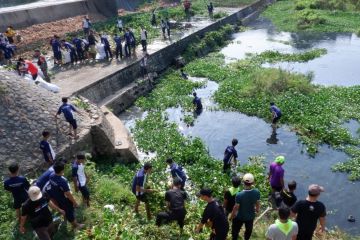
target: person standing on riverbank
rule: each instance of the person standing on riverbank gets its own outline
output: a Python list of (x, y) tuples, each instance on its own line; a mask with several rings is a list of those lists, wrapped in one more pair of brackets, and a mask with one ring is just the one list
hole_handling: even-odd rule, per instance
[(147, 188), (146, 184), (148, 178), (151, 173), (152, 169), (152, 167), (151, 163), (145, 163), (144, 165), (135, 175), (132, 182), (132, 191), (133, 193), (136, 197), (135, 209), (134, 209), (136, 214), (139, 214), (139, 208), (140, 202), (144, 202), (147, 216), (148, 220), (152, 219), (151, 218), (151, 214), (148, 199), (148, 194), (156, 191), (157, 190)]
[(126, 28), (124, 35), (125, 47), (124, 45), (125, 51), (125, 56), (127, 57), (131, 57), (131, 48), (132, 36), (129, 29), (130, 28)]
[(123, 22), (121, 18), (118, 18), (117, 21), (117, 26), (120, 33), (123, 31)]
[(171, 24), (168, 18), (166, 18), (165, 22), (168, 38), (170, 39), (171, 25)]
[(148, 35), (146, 30), (143, 25), (142, 27), (141, 25), (140, 37), (141, 41), (142, 49), (144, 52), (147, 51), (147, 41)]
[(235, 204), (235, 198), (238, 192), (239, 194), (240, 190), (241, 180), (239, 177), (235, 176), (233, 176), (231, 182), (232, 180), (232, 187), (229, 188), (224, 194), (224, 199), (223, 206), (227, 216), (231, 213)]
[(59, 36), (55, 35), (54, 36), (51, 40), (50, 43), (51, 44), (54, 56), (54, 64), (60, 64), (62, 63), (62, 59), (61, 46), (59, 39), (60, 39)]
[(165, 19), (161, 19), (161, 23), (160, 23), (162, 31), (163, 37), (165, 40), (166, 38), (166, 24), (164, 20)]
[(88, 16), (84, 16), (82, 23), (83, 31), (84, 31), (84, 35), (87, 36), (89, 35), (92, 24)]
[(168, 190), (165, 194), (165, 200), (168, 211), (158, 213), (156, 220), (156, 225), (159, 226), (164, 222), (177, 221), (178, 224), (180, 228), (180, 232), (182, 233), (184, 225), (185, 215), (186, 217), (185, 200), (187, 199), (187, 195), (186, 192), (181, 189), (182, 187), (182, 181), (181, 179), (176, 177), (175, 179), (174, 177), (172, 189)]
[(223, 172), (225, 173), (229, 173), (231, 169), (231, 164), (235, 164), (233, 165), (237, 166), (237, 159), (238, 155), (236, 150), (235, 147), (238, 143), (238, 140), (234, 138), (232, 141), (232, 145), (227, 147), (224, 152), (223, 167)]
[(275, 158), (275, 160), (270, 165), (268, 177), (270, 184), (270, 185), (272, 189), (272, 193), (278, 192), (280, 194), (284, 187), (284, 170), (282, 167), (282, 166), (285, 162), (285, 157), (283, 156), (279, 156)]
[(10, 177), (4, 181), (4, 189), (7, 191), (11, 192), (13, 197), (13, 207), (15, 210), (18, 221), (20, 221), (20, 209), (22, 204), (28, 199), (28, 195), (27, 192), (30, 186), (29, 182), (28, 181), (25, 177), (21, 176), (19, 176), (19, 165), (16, 163), (12, 163), (8, 168), (10, 175)]
[(109, 56), (111, 60), (112, 59), (112, 55), (111, 48), (108, 38), (108, 37), (104, 32), (103, 34), (99, 34), (99, 35), (101, 42), (104, 46), (104, 50), (106, 55), (106, 59), (109, 59)]
[(214, 17), (213, 16), (214, 9), (213, 4), (211, 1), (208, 6), (207, 4), (207, 7), (210, 18)]
[(121, 59), (123, 58), (122, 43), (121, 37), (117, 34), (115, 32), (114, 38), (115, 39), (113, 39), (116, 45), (116, 50), (115, 52), (116, 56), (116, 60), (118, 60), (119, 59), (119, 55), (120, 55), (120, 59)]
[[(77, 139), (77, 122), (75, 118), (74, 117), (72, 112), (76, 112), (79, 113), (75, 107), (73, 105), (69, 104), (68, 103), (68, 98), (64, 97), (62, 99), (62, 104), (59, 108), (57, 113), (55, 115), (56, 122), (59, 114), (63, 113), (66, 120), (69, 124), (69, 135), (74, 137), (74, 139)], [(73, 131), (73, 135), (72, 133)]]
[(326, 209), (324, 204), (317, 199), (320, 197), (321, 192), (324, 192), (324, 188), (316, 184), (311, 184), (308, 189), (308, 195), (305, 200), (301, 200), (295, 203), (295, 204), (291, 209), (292, 215), (296, 217), (296, 221), (298, 225), (299, 229), (299, 234), (298, 232), (297, 240), (311, 240), (316, 229), (318, 220), (320, 223), (320, 233), (325, 233), (325, 225)]
[(47, 62), (45, 56), (41, 55), (40, 49), (39, 51), (38, 49), (34, 51), (34, 57), (38, 59), (37, 64), (40, 68), (43, 74), (45, 80), (50, 83), (50, 78), (48, 74), (48, 67)]
[(65, 167), (63, 162), (57, 161), (53, 166), (55, 174), (49, 177), (49, 184), (44, 188), (49, 197), (51, 201), (53, 201), (56, 205), (58, 207), (64, 211), (66, 219), (71, 223), (74, 229), (80, 229), (84, 227), (84, 225), (77, 222), (75, 218), (75, 212), (74, 208), (78, 208), (78, 204), (72, 194), (70, 188), (68, 181), (64, 176), (64, 169)]
[(297, 238), (298, 230), (298, 226), (296, 222), (293, 222), (290, 218), (289, 220), (290, 214), (290, 209), (286, 207), (283, 207), (278, 210), (279, 219), (276, 220), (275, 223), (270, 226), (267, 231), (265, 235), (267, 240), (296, 240)]
[(223, 208), (212, 196), (212, 190), (208, 188), (202, 188), (197, 195), (201, 200), (207, 202), (207, 205), (202, 215), (201, 221), (198, 225), (195, 230), (196, 233), (199, 233), (202, 229), (204, 225), (210, 225), (212, 230), (210, 237), (211, 240), (226, 240), (229, 229), (229, 224)]
[(196, 92), (193, 93), (194, 98), (193, 100), (193, 104), (195, 108), (195, 112), (199, 114), (200, 114), (203, 108), (202, 103), (200, 98), (198, 97)]
[(95, 37), (92, 30), (90, 30), (88, 37), (88, 39), (89, 51), (88, 51), (93, 60), (95, 60), (96, 56), (96, 43), (98, 42)]
[(50, 143), (49, 144), (50, 132), (45, 130), (45, 131), (42, 132), (43, 139), (42, 140), (40, 143), (40, 149), (42, 150), (45, 162), (49, 165), (47, 166), (49, 166), (53, 165), (55, 158), (55, 152), (52, 147)]
[(232, 240), (237, 240), (238, 236), (243, 224), (245, 224), (245, 228), (244, 239), (249, 240), (252, 234), (253, 226), (254, 221), (256, 213), (259, 213), (260, 207), (260, 194), (259, 189), (253, 188), (254, 180), (254, 176), (250, 173), (248, 173), (243, 176), (244, 189), (236, 195), (235, 200), (235, 205), (231, 214), (230, 220), (232, 220)]
[(270, 111), (272, 115), (272, 125), (273, 129), (276, 129), (277, 128), (277, 124), (280, 119), (282, 115), (282, 113), (280, 109), (276, 106), (274, 102), (271, 102), (270, 105)]
[(77, 192), (80, 190), (81, 193), (83, 198), (83, 202), (85, 203), (87, 207), (90, 207), (90, 194), (87, 186), (88, 180), (89, 179), (86, 173), (85, 172), (85, 162), (86, 158), (84, 153), (81, 153), (77, 154), (76, 159), (72, 166), (72, 174), (75, 191)]
[(187, 179), (187, 177), (182, 167), (175, 163), (172, 158), (168, 158), (166, 161), (170, 169), (170, 172), (173, 179), (177, 178), (180, 179), (181, 183), (181, 189), (184, 190), (185, 183)]

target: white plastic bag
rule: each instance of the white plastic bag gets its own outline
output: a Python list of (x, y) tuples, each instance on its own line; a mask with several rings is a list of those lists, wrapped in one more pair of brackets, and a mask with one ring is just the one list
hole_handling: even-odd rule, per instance
[(49, 83), (44, 80), (43, 80), (39, 75), (35, 81), (36, 84), (41, 87), (48, 90), (49, 91), (56, 93), (57, 93), (61, 90), (60, 89), (57, 85), (50, 83)]
[(96, 47), (97, 54), (96, 55), (96, 59), (99, 60), (105, 59), (106, 57), (104, 46), (104, 44), (97, 44)]
[(66, 51), (62, 51), (63, 57), (64, 55), (63, 60), (63, 64), (66, 64), (71, 62), (70, 52)]

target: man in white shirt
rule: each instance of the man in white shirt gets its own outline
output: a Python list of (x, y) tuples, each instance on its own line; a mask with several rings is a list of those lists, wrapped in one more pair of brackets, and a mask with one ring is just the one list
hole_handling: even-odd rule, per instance
[(122, 19), (118, 18), (117, 22), (117, 26), (120, 32), (120, 34), (123, 30), (123, 23)]
[(147, 32), (144, 27), (145, 26), (141, 26), (140, 36), (141, 38), (141, 43), (144, 53), (147, 49)]

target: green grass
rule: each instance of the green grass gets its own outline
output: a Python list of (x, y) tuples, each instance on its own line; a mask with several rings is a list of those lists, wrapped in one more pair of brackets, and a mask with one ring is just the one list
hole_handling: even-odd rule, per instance
[(287, 0), (283, 1), (279, 1), (270, 6), (264, 11), (262, 15), (270, 19), (280, 31), (298, 32), (299, 30), (325, 32), (357, 32), (360, 24), (359, 12), (355, 11), (326, 10), (318, 9), (312, 9), (306, 8), (302, 10), (295, 10), (295, 0)]

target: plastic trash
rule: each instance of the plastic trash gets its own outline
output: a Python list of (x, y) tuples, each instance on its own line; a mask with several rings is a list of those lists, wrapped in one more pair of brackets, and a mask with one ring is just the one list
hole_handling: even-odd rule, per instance
[(45, 89), (54, 93), (58, 93), (60, 91), (60, 87), (57, 86), (57, 85), (50, 83), (49, 83), (44, 80), (43, 80), (39, 75), (35, 81), (35, 85), (36, 84), (41, 87)]
[(71, 61), (70, 52), (66, 51), (62, 51), (63, 57), (64, 55), (63, 60), (63, 64), (71, 63)]
[(97, 44), (96, 47), (97, 55), (96, 53), (96, 58), (97, 60), (101, 60), (106, 58), (106, 52), (105, 54), (104, 44)]
[(112, 212), (114, 212), (115, 208), (115, 206), (111, 204), (112, 205), (106, 205), (105, 204), (104, 209), (107, 209), (111, 211)]

